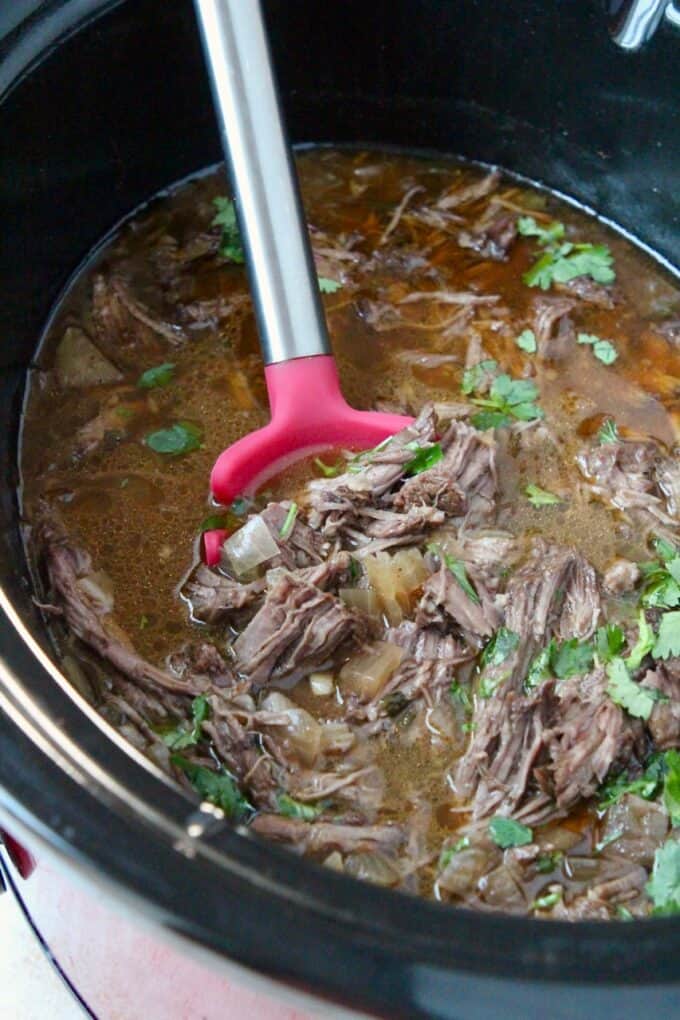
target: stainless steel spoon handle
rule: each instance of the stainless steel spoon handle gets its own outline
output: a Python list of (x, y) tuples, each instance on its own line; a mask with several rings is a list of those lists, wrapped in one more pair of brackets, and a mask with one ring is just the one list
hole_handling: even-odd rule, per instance
[(259, 0), (194, 0), (210, 76), (223, 147), (235, 190), (237, 216), (243, 236), (265, 365), (295, 358), (331, 353), (297, 180), (283, 125), (270, 54)]

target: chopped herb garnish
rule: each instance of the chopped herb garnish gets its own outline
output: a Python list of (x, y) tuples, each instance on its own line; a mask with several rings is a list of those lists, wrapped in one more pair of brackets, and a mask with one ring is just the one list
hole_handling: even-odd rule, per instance
[(443, 459), (444, 454), (440, 443), (434, 443), (428, 446), (418, 448), (418, 449), (413, 459), (404, 466), (404, 473), (407, 475), (416, 475), (425, 471), (432, 467)]
[(468, 721), (461, 726), (461, 731), (467, 734), (472, 733), (477, 729), (477, 723), (473, 721)]
[(318, 284), (320, 292), (330, 294), (334, 293), (342, 287), (341, 283), (332, 279), (319, 276), (318, 279)]
[(518, 348), (529, 354), (534, 354), (537, 350), (537, 343), (534, 331), (530, 329), (524, 329), (516, 339), (515, 342)]
[[(680, 557), (675, 549), (665, 542), (661, 546), (657, 541), (657, 548), (661, 562), (655, 561), (639, 564), (645, 579), (641, 597), (641, 604), (647, 608), (668, 609), (680, 605)], [(672, 555), (666, 555), (670, 551)]]
[(642, 775), (632, 779), (624, 772), (607, 780), (599, 789), (599, 809), (605, 809), (619, 802), (623, 796), (630, 793), (647, 800), (653, 800), (658, 793), (664, 780), (666, 769), (665, 754), (652, 754)]
[(174, 363), (164, 363), (155, 367), (146, 370), (138, 379), (137, 386), (141, 388), (154, 388), (166, 386), (172, 379), (175, 367)]
[(324, 477), (332, 478), (342, 473), (344, 469), (344, 464), (341, 459), (334, 465), (328, 465), (318, 457), (313, 460), (314, 464)]
[(616, 423), (613, 419), (607, 419), (600, 428), (597, 434), (597, 440), (600, 445), (604, 445), (618, 443), (620, 440)]
[(661, 699), (659, 692), (652, 688), (643, 687), (632, 679), (624, 660), (616, 657), (607, 665), (607, 675), (609, 680), (607, 692), (613, 701), (633, 716), (645, 720), (649, 719), (655, 702)]
[(196, 765), (178, 754), (173, 754), (170, 759), (173, 765), (181, 769), (185, 774), (194, 788), (201, 797), (221, 808), (225, 815), (230, 818), (239, 819), (243, 818), (253, 810), (252, 806), (239, 789), (235, 780), (226, 772), (216, 772), (203, 766)]
[(426, 548), (439, 558), (453, 575), (465, 593), (475, 604), (479, 604), (480, 600), (469, 579), (463, 562), (443, 552), (439, 546), (435, 544), (430, 544)]
[(531, 504), (536, 507), (559, 504), (562, 500), (558, 496), (533, 484), (526, 485), (525, 492)]
[(454, 855), (470, 847), (470, 839), (466, 836), (462, 836), (452, 847), (442, 850), (439, 859), (438, 867), (441, 872), (447, 867)]
[(546, 227), (539, 226), (533, 217), (523, 217), (518, 217), (517, 224), (518, 233), (523, 236), (536, 237), (539, 243), (543, 246), (549, 245), (561, 240), (564, 236), (565, 232), (564, 224), (558, 221), (554, 221)]
[(146, 629), (149, 623), (149, 619), (146, 615), (142, 614), (139, 620), (139, 629), (141, 630)]
[(576, 637), (553, 646), (550, 658), (550, 664), (556, 677), (563, 679), (587, 673), (593, 664), (594, 650), (590, 643), (580, 642)]
[(553, 639), (531, 662), (528, 672), (523, 684), (524, 692), (528, 693), (536, 688), (547, 679), (551, 676), (550, 660), (554, 650), (555, 642)]
[(467, 395), (480, 390), (484, 382), (489, 381), (496, 374), (498, 367), (498, 363), (492, 359), (486, 359), (466, 369), (463, 375), (461, 390), (463, 394)]
[(297, 503), (293, 501), (288, 509), (286, 517), (280, 531), (280, 535), (281, 539), (286, 540), (290, 535), (294, 527), (298, 511)]
[(461, 705), (466, 712), (472, 712), (473, 706), (471, 697), (468, 685), (464, 685), (454, 679), (450, 685), (449, 691), (451, 696), (454, 701)]
[(526, 845), (532, 842), (533, 838), (532, 829), (512, 819), (500, 816), (495, 816), (489, 821), (488, 830), (493, 841), (502, 849)]
[(203, 723), (209, 716), (209, 705), (205, 696), (201, 695), (195, 698), (192, 703), (192, 715), (193, 725), (189, 729), (185, 722), (162, 736), (164, 743), (172, 750), (182, 750), (190, 746), (197, 744), (201, 737)]
[(517, 647), (519, 643), (519, 634), (504, 627), (500, 627), (485, 647), (480, 658), (480, 669), (489, 666), (494, 666), (502, 664)]
[(670, 837), (664, 845), (656, 849), (652, 875), (645, 888), (654, 905), (653, 913), (657, 916), (665, 916), (680, 913), (680, 842)]
[(616, 275), (612, 268), (613, 258), (608, 247), (600, 244), (574, 244), (567, 242), (549, 247), (545, 252), (523, 276), (523, 282), (532, 287), (537, 286), (547, 291), (553, 283), (565, 283), (580, 276), (588, 276), (598, 283), (607, 284), (615, 281)]
[(538, 873), (543, 874), (548, 874), (555, 870), (559, 865), (564, 856), (561, 851), (556, 851), (550, 854), (542, 855), (537, 858), (535, 866)]
[(623, 921), (634, 921), (634, 916), (629, 909), (619, 904), (616, 909), (616, 913), (618, 918)]
[(597, 629), (595, 639), (595, 651), (600, 662), (605, 663), (610, 661), (619, 654), (625, 643), (625, 635), (623, 630), (618, 624), (607, 624)]
[(562, 900), (563, 894), (562, 886), (553, 891), (537, 898), (532, 903), (530, 909), (541, 910), (549, 910)]
[(145, 444), (155, 452), (165, 455), (175, 456), (191, 452), (200, 448), (202, 439), (201, 430), (191, 422), (178, 422), (169, 427), (156, 431), (147, 435), (144, 440)]
[(606, 365), (610, 365), (618, 359), (618, 352), (612, 343), (608, 340), (602, 339), (595, 335), (581, 332), (577, 335), (577, 342), (582, 345), (590, 345), (596, 358)]
[(217, 211), (211, 225), (222, 227), (222, 232), (219, 253), (222, 257), (232, 262), (241, 264), (245, 262), (245, 255), (236, 216), (234, 203), (222, 195), (212, 199)]
[(287, 817), (307, 821), (314, 821), (324, 810), (327, 805), (324, 801), (316, 804), (309, 804), (303, 803), (293, 798), (285, 793), (280, 793), (277, 798), (277, 805), (279, 813)]
[(514, 420), (528, 421), (543, 417), (543, 410), (533, 402), (538, 395), (538, 389), (531, 380), (513, 380), (508, 374), (501, 374), (493, 380), (487, 398), (473, 398), (471, 402), (484, 409), (471, 417), (471, 422), (475, 428), (482, 430), (508, 425)]
[(662, 616), (656, 641), (653, 648), (653, 654), (655, 658), (665, 659), (674, 656), (680, 656), (680, 611), (667, 612)]
[(680, 826), (680, 753), (674, 749), (668, 749), (663, 756), (665, 770), (663, 799), (670, 816), (672, 826)]
[(596, 843), (594, 849), (595, 853), (601, 853), (603, 849), (604, 849), (612, 843), (616, 841), (623, 835), (624, 831), (623, 827), (615, 829)]
[(632, 672), (639, 668), (643, 660), (653, 649), (655, 642), (655, 635), (653, 629), (647, 622), (644, 610), (640, 610), (638, 621), (638, 638), (630, 653), (625, 660), (627, 668)]
[(227, 522), (227, 518), (225, 514), (211, 514), (204, 518), (199, 527), (200, 533), (217, 529), (225, 529)]

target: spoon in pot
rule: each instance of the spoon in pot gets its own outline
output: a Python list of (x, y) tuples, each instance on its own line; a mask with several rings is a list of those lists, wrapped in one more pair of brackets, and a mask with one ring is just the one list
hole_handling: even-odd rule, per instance
[(211, 491), (218, 502), (229, 505), (237, 495), (251, 494), (267, 479), (301, 457), (332, 447), (369, 448), (411, 423), (411, 418), (352, 409), (341, 394), (336, 362), (332, 354), (291, 153), (285, 135), (261, 8), (259, 0), (195, 0), (225, 156), (230, 169), (235, 191), (237, 216), (243, 237), (263, 357), (271, 415), (270, 424), (242, 438), (221, 453), (211, 472)]

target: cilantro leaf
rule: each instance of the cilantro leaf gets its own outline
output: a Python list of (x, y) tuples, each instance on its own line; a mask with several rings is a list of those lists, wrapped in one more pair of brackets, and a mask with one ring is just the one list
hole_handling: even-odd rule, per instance
[(404, 472), (408, 475), (416, 475), (427, 470), (443, 459), (444, 454), (440, 443), (436, 442), (428, 446), (418, 448), (416, 453), (413, 459), (405, 465)]
[(183, 771), (198, 794), (204, 799), (221, 808), (226, 816), (237, 820), (243, 818), (253, 810), (252, 806), (239, 789), (237, 784), (233, 777), (226, 772), (216, 772), (203, 766), (198, 766), (178, 754), (173, 754), (170, 759), (172, 763)]
[(171, 381), (175, 367), (174, 363), (165, 363), (151, 368), (141, 374), (137, 382), (137, 387), (147, 389), (166, 386)]
[(537, 350), (537, 343), (534, 331), (530, 329), (524, 329), (515, 340), (517, 347), (529, 354), (534, 354)]
[(502, 849), (526, 845), (532, 842), (533, 838), (532, 829), (512, 819), (500, 816), (495, 816), (489, 821), (488, 828), (491, 839)]
[(461, 561), (456, 559), (445, 553), (443, 553), (443, 559), (448, 569), (453, 575), (462, 589), (472, 602), (479, 604), (480, 600), (467, 575), (465, 564)]
[(558, 496), (532, 483), (527, 485), (525, 491), (530, 503), (535, 507), (559, 504), (561, 500)]
[(511, 654), (517, 647), (519, 643), (519, 634), (502, 626), (495, 633), (482, 652), (480, 659), (480, 667), (495, 666), (502, 664)]
[(658, 636), (653, 648), (653, 654), (656, 659), (660, 658), (664, 659), (675, 656), (680, 656), (680, 611), (667, 612), (662, 616), (659, 628)]
[(589, 276), (597, 282), (604, 284), (614, 282), (616, 275), (612, 267), (613, 261), (609, 248), (604, 245), (582, 244), (572, 244), (568, 242), (561, 244), (552, 244), (522, 277), (524, 283), (533, 287), (537, 286), (547, 291), (553, 283), (565, 283), (580, 276)]
[(489, 429), (504, 427), (512, 423), (512, 419), (506, 414), (500, 411), (480, 411), (471, 416), (470, 421), (473, 427), (481, 431), (485, 431)]
[(462, 393), (468, 395), (473, 392), (480, 390), (484, 381), (494, 375), (498, 369), (498, 365), (496, 361), (492, 359), (486, 359), (466, 369), (463, 375), (461, 386)]
[(175, 456), (191, 452), (200, 448), (202, 437), (201, 430), (191, 422), (178, 422), (167, 428), (156, 431), (147, 435), (144, 440), (145, 445), (156, 452), (165, 455)]
[(680, 826), (680, 753), (673, 748), (664, 752), (664, 763), (666, 771), (664, 781), (663, 799), (670, 816), (672, 826)]
[(611, 661), (621, 650), (625, 643), (625, 635), (621, 627), (616, 624), (607, 624), (597, 629), (595, 639), (595, 650), (599, 660), (603, 663)]
[(289, 507), (284, 521), (280, 529), (279, 535), (282, 540), (286, 540), (290, 535), (295, 525), (296, 518), (298, 513), (298, 506), (296, 502), (292, 501)]
[(612, 364), (618, 357), (618, 352), (612, 343), (606, 339), (602, 339), (595, 335), (579, 332), (577, 338), (578, 343), (582, 345), (591, 345), (596, 358), (606, 365)]
[(241, 264), (245, 262), (245, 255), (236, 216), (234, 202), (223, 196), (219, 196), (213, 199), (213, 203), (217, 211), (211, 225), (221, 227), (222, 231), (219, 253), (222, 257), (232, 262)]
[(471, 418), (472, 424), (482, 430), (507, 424), (513, 419), (528, 421), (543, 417), (543, 410), (533, 402), (538, 395), (538, 390), (532, 380), (513, 380), (507, 373), (494, 377), (487, 398), (472, 398), (472, 402), (484, 410)]
[(656, 850), (651, 880), (646, 885), (646, 890), (654, 905), (654, 915), (663, 916), (680, 913), (680, 842), (670, 837), (663, 845)]
[(597, 434), (598, 443), (601, 445), (605, 445), (619, 442), (620, 440), (616, 423), (613, 419), (607, 419), (603, 424)]
[(285, 793), (280, 793), (277, 798), (277, 807), (280, 814), (286, 817), (293, 818), (305, 821), (314, 821), (324, 810), (327, 805), (324, 801), (316, 804), (306, 804), (295, 799)]
[(518, 231), (522, 236), (537, 237), (539, 244), (544, 246), (560, 240), (564, 237), (565, 231), (564, 224), (558, 221), (554, 221), (547, 227), (543, 227), (539, 226), (534, 218), (529, 216), (518, 217), (517, 224)]
[(618, 657), (611, 660), (607, 667), (607, 674), (609, 681), (607, 692), (615, 704), (623, 708), (632, 716), (645, 720), (649, 719), (655, 703), (659, 698), (659, 693), (651, 688), (643, 687), (632, 679), (624, 660)]
[(454, 855), (470, 847), (470, 840), (468, 836), (463, 836), (452, 846), (441, 851), (438, 864), (438, 868), (441, 872), (448, 866)]
[(344, 465), (340, 459), (335, 465), (328, 465), (318, 457), (314, 459), (314, 464), (324, 477), (330, 478), (335, 477), (343, 472)]
[(650, 758), (643, 774), (633, 779), (629, 777), (627, 773), (621, 773), (609, 779), (599, 788), (599, 808), (604, 809), (618, 803), (625, 794), (635, 794), (646, 800), (653, 800), (660, 790), (666, 771), (665, 756), (661, 754), (653, 754)]
[(556, 645), (554, 638), (531, 662), (527, 675), (524, 681), (523, 686), (525, 693), (529, 693), (551, 676), (550, 661)]
[(450, 685), (449, 692), (452, 699), (460, 704), (465, 711), (469, 713), (473, 711), (473, 705), (468, 686), (461, 684), (458, 680), (453, 680)]
[(588, 672), (593, 663), (594, 652), (592, 644), (579, 642), (576, 637), (553, 646), (550, 658), (550, 664), (556, 677), (563, 679)]
[(626, 666), (631, 671), (638, 669), (646, 655), (654, 648), (655, 638), (653, 629), (647, 622), (644, 610), (641, 609), (638, 620), (638, 638), (630, 653), (626, 659)]
[(318, 286), (321, 293), (333, 294), (342, 287), (341, 283), (332, 279), (320, 276), (318, 276)]
[(530, 904), (530, 909), (541, 910), (549, 910), (562, 900), (563, 894), (562, 886), (558, 888), (549, 893), (548, 893), (537, 898)]
[(192, 706), (192, 713), (193, 725), (189, 730), (184, 722), (163, 736), (163, 742), (172, 750), (182, 750), (190, 746), (197, 744), (201, 737), (202, 729), (202, 724), (209, 716), (209, 705), (206, 697), (202, 695), (193, 699)]

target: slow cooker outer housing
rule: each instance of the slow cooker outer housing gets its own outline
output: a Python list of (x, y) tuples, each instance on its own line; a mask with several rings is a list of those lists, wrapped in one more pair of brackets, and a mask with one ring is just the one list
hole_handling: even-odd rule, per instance
[[(4, 225), (0, 263), (2, 465), (0, 573), (6, 601), (0, 628), (0, 781), (5, 818), (15, 818), (71, 859), (76, 870), (83, 862), (135, 898), (142, 914), (256, 970), (386, 1017), (530, 1017), (548, 1010), (551, 1017), (617, 1014), (620, 1020), (671, 1008), (677, 997), (680, 926), (671, 919), (632, 925), (539, 923), (454, 910), (364, 886), (216, 825), (187, 853), (187, 823), (197, 820), (191, 804), (116, 740), (55, 674), (40, 619), (31, 601), (15, 500), (17, 427), (25, 373), (49, 310), (70, 272), (113, 223), (160, 188), (220, 157), (190, 2), (70, 0), (45, 4), (2, 43), (0, 122), (0, 221)], [(642, 54), (624, 56), (609, 43), (599, 2), (520, 0), (504, 6), (478, 0), (271, 0), (265, 4), (292, 137), (297, 142), (368, 143), (438, 149), (496, 163), (568, 193), (635, 234), (669, 261), (678, 263), (678, 208), (673, 196), (678, 164), (677, 39), (665, 28)]]

